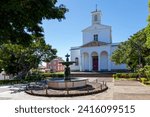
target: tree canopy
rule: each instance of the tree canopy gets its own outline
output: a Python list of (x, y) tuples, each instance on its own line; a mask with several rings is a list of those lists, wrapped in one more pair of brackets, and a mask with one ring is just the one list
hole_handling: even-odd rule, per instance
[(146, 29), (143, 29), (141, 30), (132, 36), (126, 41), (121, 43), (118, 48), (113, 54), (111, 59), (117, 64), (127, 64), (128, 67), (133, 70), (134, 69), (138, 66), (141, 65), (141, 66), (145, 66), (146, 64), (150, 64), (150, 59), (149, 57), (150, 53), (150, 49), (147, 48), (146, 43), (146, 34), (144, 30)]
[(7, 74), (11, 74), (15, 75), (20, 78), (22, 78), (27, 74), (29, 70), (33, 68), (37, 68), (38, 64), (42, 61), (49, 61), (55, 57), (56, 55), (57, 50), (52, 48), (52, 46), (45, 43), (42, 24), (42, 20), (46, 20), (57, 19), (60, 21), (65, 18), (65, 13), (69, 10), (63, 5), (56, 6), (57, 0), (1, 0), (0, 3), (1, 7), (0, 8), (0, 40), (0, 68), (4, 70)]
[[(139, 31), (128, 39), (127, 41), (123, 42), (119, 45), (117, 50), (115, 50), (111, 58), (113, 62), (115, 62), (117, 64), (126, 64), (129, 68), (133, 70), (137, 68), (138, 67), (144, 67), (146, 65), (150, 65), (150, 15), (149, 13), (148, 19), (148, 23), (147, 27)], [(150, 10), (150, 0), (149, 1), (148, 7), (149, 5), (149, 12)]]
[(1, 43), (9, 42), (14, 43), (25, 45), (26, 44), (30, 44), (30, 40), (32, 40), (32, 35), (30, 34), (34, 34), (36, 37), (40, 37), (43, 36), (42, 20), (45, 19), (49, 20), (52, 19), (56, 19), (60, 20), (65, 18), (64, 14), (68, 11), (67, 10), (64, 5), (56, 6), (55, 5), (57, 1), (58, 0), (1, 0), (0, 3), (1, 7), (0, 8), (0, 32)]
[(36, 39), (34, 43), (30, 44), (31, 45), (27, 47), (21, 46), (23, 45), (13, 44), (9, 43), (1, 45), (0, 52), (0, 65), (4, 70), (7, 74), (12, 74), (12, 75), (17, 77), (20, 78), (24, 77), (32, 68), (37, 68), (39, 63), (42, 61), (49, 61), (53, 59), (56, 55), (56, 49), (52, 49), (52, 46), (45, 44), (45, 42), (43, 38), (42, 38), (38, 40)]
[(149, 1), (149, 5), (148, 3), (149, 9), (149, 13), (148, 20), (148, 24), (145, 30), (145, 31), (147, 35), (147, 47), (150, 48), (150, 0)]
[(149, 11), (148, 21), (150, 24), (150, 0), (149, 1), (148, 5)]

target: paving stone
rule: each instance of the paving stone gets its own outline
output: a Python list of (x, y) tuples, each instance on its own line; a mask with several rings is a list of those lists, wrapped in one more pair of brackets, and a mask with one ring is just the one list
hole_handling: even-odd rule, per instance
[(5, 100), (3, 99), (10, 100), (114, 100), (112, 99), (117, 100), (150, 100), (150, 86), (146, 86), (137, 81), (114, 81), (113, 78), (95, 78), (91, 77), (90, 79), (89, 77), (89, 81), (96, 81), (96, 79), (97, 79), (102, 82), (102, 81), (106, 81), (109, 88), (108, 90), (102, 93), (91, 95), (86, 96), (70, 97), (42, 97), (29, 95), (22, 91), (23, 92), (20, 92), (12, 93), (9, 86), (0, 86), (0, 100)]

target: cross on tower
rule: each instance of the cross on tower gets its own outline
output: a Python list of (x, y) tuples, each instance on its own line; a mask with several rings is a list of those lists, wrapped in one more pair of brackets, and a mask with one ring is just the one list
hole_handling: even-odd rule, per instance
[(97, 10), (97, 3), (96, 5), (96, 12)]

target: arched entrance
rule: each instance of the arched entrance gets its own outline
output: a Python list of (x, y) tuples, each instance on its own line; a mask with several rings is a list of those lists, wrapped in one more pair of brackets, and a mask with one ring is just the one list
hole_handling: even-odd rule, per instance
[(98, 71), (98, 56), (97, 52), (93, 52), (91, 56), (92, 56), (92, 70), (94, 71)]
[(108, 71), (108, 53), (106, 51), (103, 51), (102, 53), (101, 51), (100, 58), (101, 71)]

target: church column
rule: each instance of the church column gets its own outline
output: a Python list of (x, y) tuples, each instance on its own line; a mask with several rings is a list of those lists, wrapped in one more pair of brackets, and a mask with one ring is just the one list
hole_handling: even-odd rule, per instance
[(101, 69), (100, 62), (101, 58), (100, 57), (100, 53), (98, 53), (98, 71), (102, 70)]
[(81, 57), (81, 71), (82, 71), (86, 70), (84, 68), (84, 54), (82, 52)]
[(91, 53), (87, 53), (89, 54), (89, 71), (92, 71), (92, 58)]
[(81, 52), (80, 57), (80, 71), (82, 71), (82, 63), (83, 65), (82, 60), (82, 56), (83, 56)]

